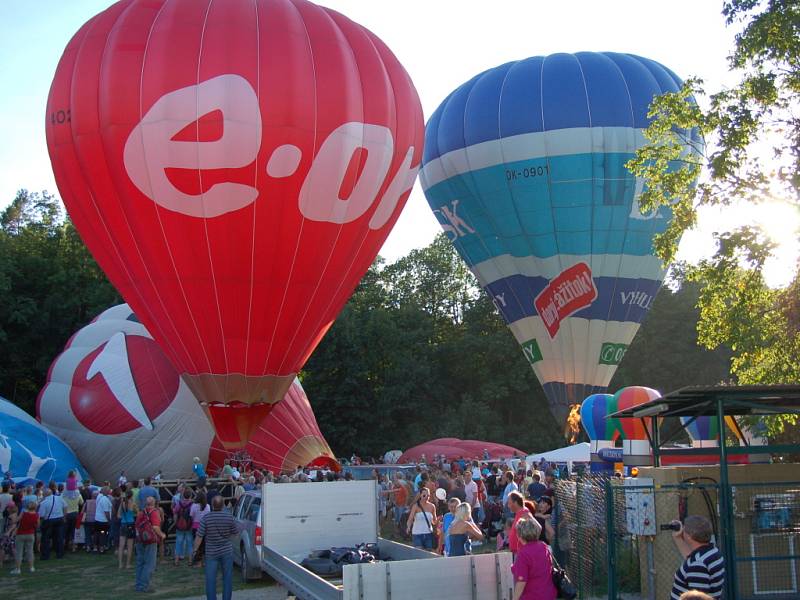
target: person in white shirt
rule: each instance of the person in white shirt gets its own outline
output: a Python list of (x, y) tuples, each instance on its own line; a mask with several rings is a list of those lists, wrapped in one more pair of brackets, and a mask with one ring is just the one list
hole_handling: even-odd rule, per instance
[(118, 479), (118, 486), (121, 487), (127, 484), (127, 478), (124, 471), (122, 471)]
[(95, 522), (93, 532), (95, 548), (101, 554), (105, 552), (107, 543), (107, 535), (110, 523), (112, 510), (112, 502), (109, 496), (110, 492), (109, 488), (103, 486), (96, 500), (95, 511)]
[(473, 461), (471, 469), (471, 477), (474, 481), (475, 480), (481, 479), (481, 470), (478, 462), (477, 461)]
[(49, 488), (44, 488), (44, 497), (38, 508), (38, 513), (41, 520), (41, 560), (48, 560), (50, 556), (51, 544), (55, 546), (56, 554), (56, 558), (63, 558), (64, 551), (65, 505), (62, 498), (56, 494)]

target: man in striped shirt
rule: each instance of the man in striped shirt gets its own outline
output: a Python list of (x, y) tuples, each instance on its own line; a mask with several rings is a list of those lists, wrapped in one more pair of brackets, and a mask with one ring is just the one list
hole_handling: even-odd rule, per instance
[(688, 516), (682, 526), (679, 521), (671, 522), (679, 527), (673, 534), (673, 539), (678, 550), (685, 559), (680, 568), (676, 571), (671, 592), (671, 600), (679, 600), (681, 594), (690, 590), (703, 592), (716, 599), (721, 598), (724, 585), (725, 571), (724, 560), (720, 552), (711, 541), (713, 531), (709, 520), (701, 516)]
[(221, 568), (223, 577), (223, 600), (232, 600), (232, 577), (233, 561), (231, 537), (239, 532), (237, 525), (231, 513), (224, 510), (224, 501), (222, 496), (216, 495), (211, 502), (212, 510), (203, 517), (195, 539), (194, 552), (196, 553), (201, 543), (205, 538), (205, 549), (204, 553), (205, 567), (205, 583), (207, 600), (216, 600), (216, 585), (218, 568)]

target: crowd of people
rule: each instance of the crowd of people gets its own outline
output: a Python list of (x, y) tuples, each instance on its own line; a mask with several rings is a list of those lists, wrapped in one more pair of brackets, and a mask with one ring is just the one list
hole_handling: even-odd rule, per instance
[[(552, 574), (561, 570), (551, 547), (555, 540), (559, 517), (564, 520), (564, 512), (558, 510), (555, 489), (556, 478), (567, 475), (543, 459), (529, 466), (524, 458), (515, 462), (515, 470), (509, 467), (510, 461), (470, 460), (463, 459), (448, 461), (435, 456), (433, 461), (419, 464), (410, 478), (401, 471), (394, 472), (391, 482), (375, 470), (374, 475), (381, 483), (380, 508), (384, 517), (393, 519), (397, 534), (411, 539), (413, 546), (448, 556), (460, 556), (472, 553), (472, 547), (495, 536), (497, 551), (508, 550), (513, 554), (514, 600), (553, 599), (560, 597)], [(702, 516), (688, 516), (684, 523), (675, 522), (673, 536), (676, 547), (685, 560), (675, 575), (670, 597), (674, 600), (706, 600), (722, 597), (724, 582), (724, 559), (712, 541), (711, 522)], [(621, 474), (614, 473), (615, 480), (621, 478)]]
[(525, 459), (519, 459), (513, 471), (505, 461), (490, 461), (485, 455), (481, 460), (460, 458), (449, 461), (437, 456), (418, 465), (410, 478), (401, 471), (395, 472), (391, 481), (375, 472), (381, 484), (381, 514), (392, 517), (398, 534), (409, 537), (415, 547), (436, 552), (448, 556), (462, 556), (471, 553), (474, 545), (485, 544), (491, 536), (496, 538), (496, 550), (510, 550), (514, 556), (514, 575), (517, 582), (516, 598), (556, 598), (557, 592), (552, 578), (553, 554), (550, 548), (555, 536), (553, 520), (554, 514), (556, 468), (543, 459), (529, 466)]
[[(122, 471), (116, 483), (81, 481), (73, 471), (64, 482), (17, 487), (7, 474), (0, 493), (0, 569), (7, 558), (13, 559), (12, 574), (20, 575), (24, 562), (30, 572), (35, 572), (35, 555), (41, 560), (60, 559), (70, 552), (104, 553), (115, 551), (119, 570), (135, 568), (135, 590), (149, 591), (158, 556), (167, 561), (167, 531), (174, 532), (174, 546), (170, 546), (172, 565), (205, 566), (207, 598), (215, 598), (218, 571), (222, 571), (224, 600), (232, 597), (232, 550), (230, 539), (238, 530), (230, 510), (247, 490), (255, 490), (263, 483), (302, 483), (353, 479), (353, 473), (298, 467), (295, 472), (278, 475), (257, 469), (246, 457), (227, 459), (211, 481), (198, 457), (191, 466), (196, 481), (179, 483), (173, 495), (165, 499), (160, 490), (161, 473), (131, 482)], [(516, 469), (509, 468), (510, 461), (470, 460), (463, 458), (449, 461), (437, 456), (431, 462), (424, 459), (410, 472), (397, 469), (390, 478), (374, 469), (373, 476), (377, 481), (380, 516), (393, 522), (397, 535), (410, 540), (415, 547), (449, 556), (463, 556), (495, 537), (494, 550), (513, 553), (514, 600), (555, 599), (558, 593), (552, 572), (559, 567), (551, 547), (555, 540), (559, 514), (555, 490), (556, 479), (563, 474), (543, 459), (529, 466), (525, 459), (514, 460)], [(676, 574), (671, 596), (674, 600), (721, 598), (724, 581), (724, 559), (712, 543), (711, 524), (702, 517), (688, 517), (684, 524), (677, 523), (673, 535), (677, 549), (686, 559)], [(220, 479), (234, 490), (226, 505), (218, 486)]]
[[(251, 469), (243, 464), (226, 460), (219, 473), (222, 480), (209, 480), (199, 458), (194, 458), (195, 481), (179, 483), (173, 495), (161, 485), (161, 473), (129, 482), (125, 472), (121, 472), (116, 482), (80, 480), (76, 472), (71, 471), (64, 482), (37, 482), (33, 485), (18, 486), (8, 472), (0, 486), (0, 569), (9, 559), (12, 563), (11, 575), (21, 575), (24, 567), (31, 573), (36, 573), (36, 561), (59, 560), (71, 553), (81, 552), (98, 554), (115, 553), (119, 569), (135, 569), (134, 590), (141, 592), (150, 591), (152, 575), (157, 566), (158, 558), (177, 567), (183, 562), (191, 567), (206, 567), (206, 590), (214, 599), (218, 568), (223, 571), (223, 598), (230, 599), (232, 586), (232, 549), (229, 536), (237, 532), (230, 510), (241, 495), (262, 483), (273, 480), (272, 473)], [(222, 498), (219, 483), (230, 483), (234, 490), (232, 498)], [(174, 534), (174, 546), (167, 544), (167, 530)]]

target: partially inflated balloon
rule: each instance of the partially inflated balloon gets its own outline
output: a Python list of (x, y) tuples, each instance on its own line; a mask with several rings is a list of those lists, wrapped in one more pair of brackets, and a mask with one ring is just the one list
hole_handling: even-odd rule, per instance
[(191, 475), (192, 458), (198, 456), (204, 463), (214, 433), (195, 398), (155, 341), (126, 303), (108, 309), (70, 338), (63, 352), (56, 357), (48, 372), (47, 381), (36, 400), (39, 420), (72, 446), (94, 479), (114, 481), (123, 470), (132, 479), (152, 475), (159, 469), (167, 480)]
[(242, 446), (253, 427), (284, 394), (374, 258), (400, 213), (415, 178), (422, 147), (422, 114), (416, 91), (398, 60), (374, 34), (336, 12), (301, 0), (229, 0), (211, 3), (186, 0), (121, 0), (87, 22), (68, 43), (55, 74), (47, 106), (47, 141), (57, 185), (74, 224), (99, 264), (164, 350), (202, 404), (226, 446)]
[[(719, 433), (718, 418), (713, 416), (700, 416), (693, 420), (691, 417), (680, 417), (681, 424), (684, 426), (692, 441), (719, 440)], [(739, 438), (739, 430), (733, 416), (725, 416), (725, 422), (733, 433)]]
[(10, 472), (13, 478), (18, 481), (33, 479), (47, 481), (65, 482), (70, 470), (74, 470), (81, 479), (87, 478), (87, 473), (70, 447), (57, 436), (19, 407), (0, 396), (0, 472), (4, 475)]
[(581, 422), (590, 440), (605, 440), (610, 441), (619, 436), (618, 420), (614, 419), (612, 420), (606, 419), (606, 416), (612, 412), (611, 407), (614, 397), (609, 394), (598, 393), (589, 396), (582, 402), (580, 412)]
[[(316, 468), (320, 467), (331, 468), (338, 471), (340, 467), (333, 452), (321, 432), (307, 396), (299, 380), (295, 380), (283, 399), (259, 426), (244, 449), (257, 467), (268, 469), (275, 474), (284, 473), (294, 473), (298, 466)], [(212, 443), (209, 452), (209, 468), (213, 470), (221, 467), (230, 453), (226, 451), (217, 438)]]
[[(661, 393), (653, 389), (641, 386), (630, 386), (621, 389), (614, 394), (614, 401), (616, 402), (615, 411), (619, 411), (631, 408), (661, 397)], [(640, 418), (621, 418), (618, 419), (622, 433), (622, 438), (630, 440), (648, 440), (647, 432), (650, 426), (649, 422), (645, 425)]]
[[(429, 203), (444, 230), (505, 319), (542, 384), (555, 417), (564, 420), (570, 407), (592, 393), (604, 391), (651, 305), (665, 273), (664, 264), (653, 255), (652, 236), (665, 230), (672, 215), (667, 207), (643, 216), (637, 202), (644, 185), (624, 167), (645, 142), (643, 131), (649, 124), (647, 111), (655, 95), (680, 89), (681, 80), (657, 62), (628, 54), (583, 52), (530, 58), (489, 69), (453, 91), (428, 121), (421, 179)], [(701, 143), (696, 132), (691, 132), (695, 144)]]

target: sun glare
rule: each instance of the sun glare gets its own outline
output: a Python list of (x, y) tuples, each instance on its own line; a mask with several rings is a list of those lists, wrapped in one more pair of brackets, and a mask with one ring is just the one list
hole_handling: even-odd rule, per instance
[(710, 257), (716, 249), (711, 233), (726, 231), (746, 225), (759, 225), (776, 245), (773, 257), (767, 262), (764, 272), (766, 281), (770, 286), (777, 287), (787, 285), (795, 274), (797, 260), (800, 255), (800, 207), (777, 200), (770, 200), (757, 205), (742, 203), (719, 207), (702, 207), (699, 211), (698, 226), (684, 235), (677, 258), (693, 263), (702, 258)]

